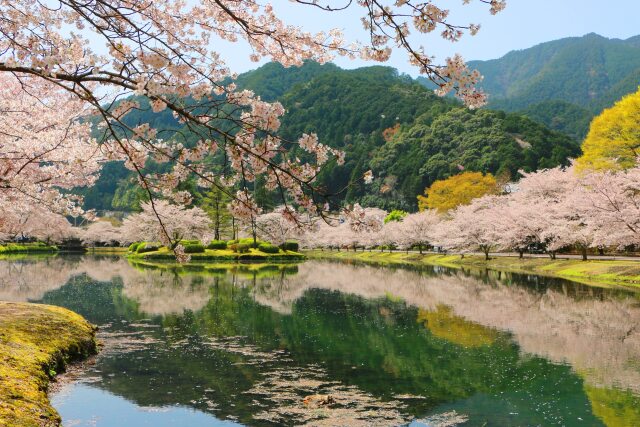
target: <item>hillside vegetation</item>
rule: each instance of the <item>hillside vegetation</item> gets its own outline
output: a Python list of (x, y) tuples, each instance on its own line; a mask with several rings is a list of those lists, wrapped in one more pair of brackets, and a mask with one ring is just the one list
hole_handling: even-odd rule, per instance
[(625, 95), (636, 91), (640, 82), (640, 35), (624, 40), (606, 38), (593, 33), (581, 37), (571, 37), (540, 44), (530, 48), (511, 52), (498, 59), (486, 61), (470, 61), (470, 66), (479, 70), (485, 76), (481, 85), (490, 96), (489, 107), (511, 111), (520, 111), (532, 118), (541, 121), (552, 128), (566, 132), (581, 139), (586, 135), (590, 119)]
[[(352, 70), (343, 70), (334, 65), (307, 63), (299, 68), (287, 68), (274, 64), (268, 64), (238, 77), (237, 85), (249, 88), (269, 100), (280, 100), (287, 110), (281, 129), (281, 135), (293, 141), (303, 133), (316, 132), (322, 142), (346, 151), (345, 165), (329, 164), (318, 178), (318, 184), (336, 197), (336, 202), (359, 202), (387, 208), (417, 209), (416, 196), (434, 181), (459, 173), (461, 169), (514, 177), (519, 169), (531, 170), (565, 164), (568, 158), (579, 154), (578, 142), (565, 135), (548, 129), (521, 115), (486, 110), (470, 111), (451, 99), (443, 99), (408, 76), (399, 74), (393, 68), (376, 66)], [(97, 191), (88, 193), (87, 208), (135, 210), (143, 196), (122, 166), (112, 164), (97, 184)], [(372, 186), (364, 186), (361, 181), (362, 174), (372, 168), (377, 178)], [(277, 202), (277, 195), (265, 194), (256, 196), (263, 205), (271, 206)], [(157, 118), (156, 123), (171, 127), (175, 124), (164, 116)], [(293, 155), (304, 158), (305, 153), (293, 151)], [(222, 159), (211, 159), (212, 168)]]

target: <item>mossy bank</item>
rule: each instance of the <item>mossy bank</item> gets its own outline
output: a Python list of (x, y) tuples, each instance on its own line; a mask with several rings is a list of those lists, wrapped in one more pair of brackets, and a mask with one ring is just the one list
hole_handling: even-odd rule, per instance
[(508, 257), (495, 257), (486, 261), (483, 256), (467, 255), (463, 257), (459, 255), (425, 254), (392, 252), (378, 252), (318, 251), (304, 251), (309, 258), (316, 258), (354, 260), (379, 264), (434, 265), (453, 268), (485, 269), (517, 273), (530, 274), (567, 279), (593, 286), (606, 287), (619, 286), (640, 289), (640, 261), (626, 260), (593, 260), (585, 261), (574, 259), (526, 258)]
[(47, 395), (47, 391), (50, 380), (58, 373), (64, 370), (69, 362), (84, 358), (96, 352), (95, 328), (82, 317), (66, 309), (54, 306), (24, 303), (0, 302), (0, 426), (58, 426), (61, 422), (59, 415), (51, 405)]

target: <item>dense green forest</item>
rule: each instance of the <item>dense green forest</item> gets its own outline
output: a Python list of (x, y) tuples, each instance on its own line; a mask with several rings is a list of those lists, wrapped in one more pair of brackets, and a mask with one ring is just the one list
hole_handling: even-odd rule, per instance
[(581, 37), (571, 37), (548, 42), (526, 49), (511, 52), (501, 58), (487, 61), (470, 61), (469, 66), (477, 69), (485, 76), (481, 85), (490, 96), (489, 108), (520, 112), (553, 128), (570, 134), (580, 139), (587, 135), (589, 120), (623, 96), (636, 91), (640, 82), (640, 35), (624, 40), (606, 38), (592, 33)]
[[(430, 90), (409, 76), (398, 74), (394, 68), (377, 66), (344, 71), (333, 64), (307, 63), (299, 68), (285, 68), (277, 64), (268, 64), (238, 77), (237, 83), (240, 88), (249, 88), (266, 99), (282, 101), (287, 111), (282, 123), (281, 134), (287, 139), (294, 140), (303, 133), (316, 132), (323, 143), (346, 151), (345, 165), (328, 164), (319, 177), (319, 185), (335, 196), (336, 203), (360, 201), (370, 206), (415, 210), (417, 206), (416, 196), (434, 181), (459, 172), (461, 168), (515, 177), (518, 169), (530, 170), (562, 164), (579, 153), (579, 142), (563, 134), (552, 131), (520, 115), (486, 110), (470, 111), (451, 99), (439, 98)], [(119, 164), (110, 164), (95, 188), (87, 192), (86, 208), (125, 210), (135, 209), (143, 197), (129, 173)], [(153, 125), (163, 129), (177, 129), (172, 117), (164, 115), (152, 118)], [(372, 168), (377, 178), (373, 185), (365, 187), (361, 181), (362, 174)], [(277, 195), (262, 193), (259, 201), (267, 206), (275, 204)], [(127, 118), (133, 122), (148, 120), (150, 112), (140, 111)], [(292, 153), (303, 158), (305, 153)], [(211, 162), (214, 166), (218, 160), (213, 158)]]

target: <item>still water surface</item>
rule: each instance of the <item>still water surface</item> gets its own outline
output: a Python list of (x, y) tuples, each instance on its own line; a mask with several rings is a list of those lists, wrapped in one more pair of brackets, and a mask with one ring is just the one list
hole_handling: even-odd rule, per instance
[[(51, 396), (66, 426), (128, 427), (133, 426), (319, 425), (506, 426), (640, 426), (640, 297), (630, 291), (598, 289), (554, 279), (493, 273), (474, 274), (435, 268), (416, 270), (312, 261), (297, 265), (247, 265), (181, 269), (151, 268), (130, 264), (120, 257), (58, 257), (39, 259), (0, 260), (0, 300), (42, 302), (71, 308), (99, 326), (104, 347), (94, 364)], [(334, 402), (325, 406), (316, 395), (331, 395)]]

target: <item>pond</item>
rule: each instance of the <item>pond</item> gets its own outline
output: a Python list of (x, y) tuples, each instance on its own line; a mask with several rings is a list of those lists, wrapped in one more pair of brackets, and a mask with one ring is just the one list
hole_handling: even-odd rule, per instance
[(40, 302), (68, 307), (99, 326), (103, 350), (88, 366), (59, 387), (51, 397), (66, 426), (143, 426), (294, 425), (528, 426), (545, 425), (584, 426), (640, 426), (640, 297), (631, 291), (594, 288), (562, 280), (490, 272), (476, 273), (438, 268), (405, 269), (309, 260), (303, 264), (194, 266), (179, 269), (162, 265), (134, 265), (119, 257), (56, 257), (35, 259), (0, 260), (0, 300)]

